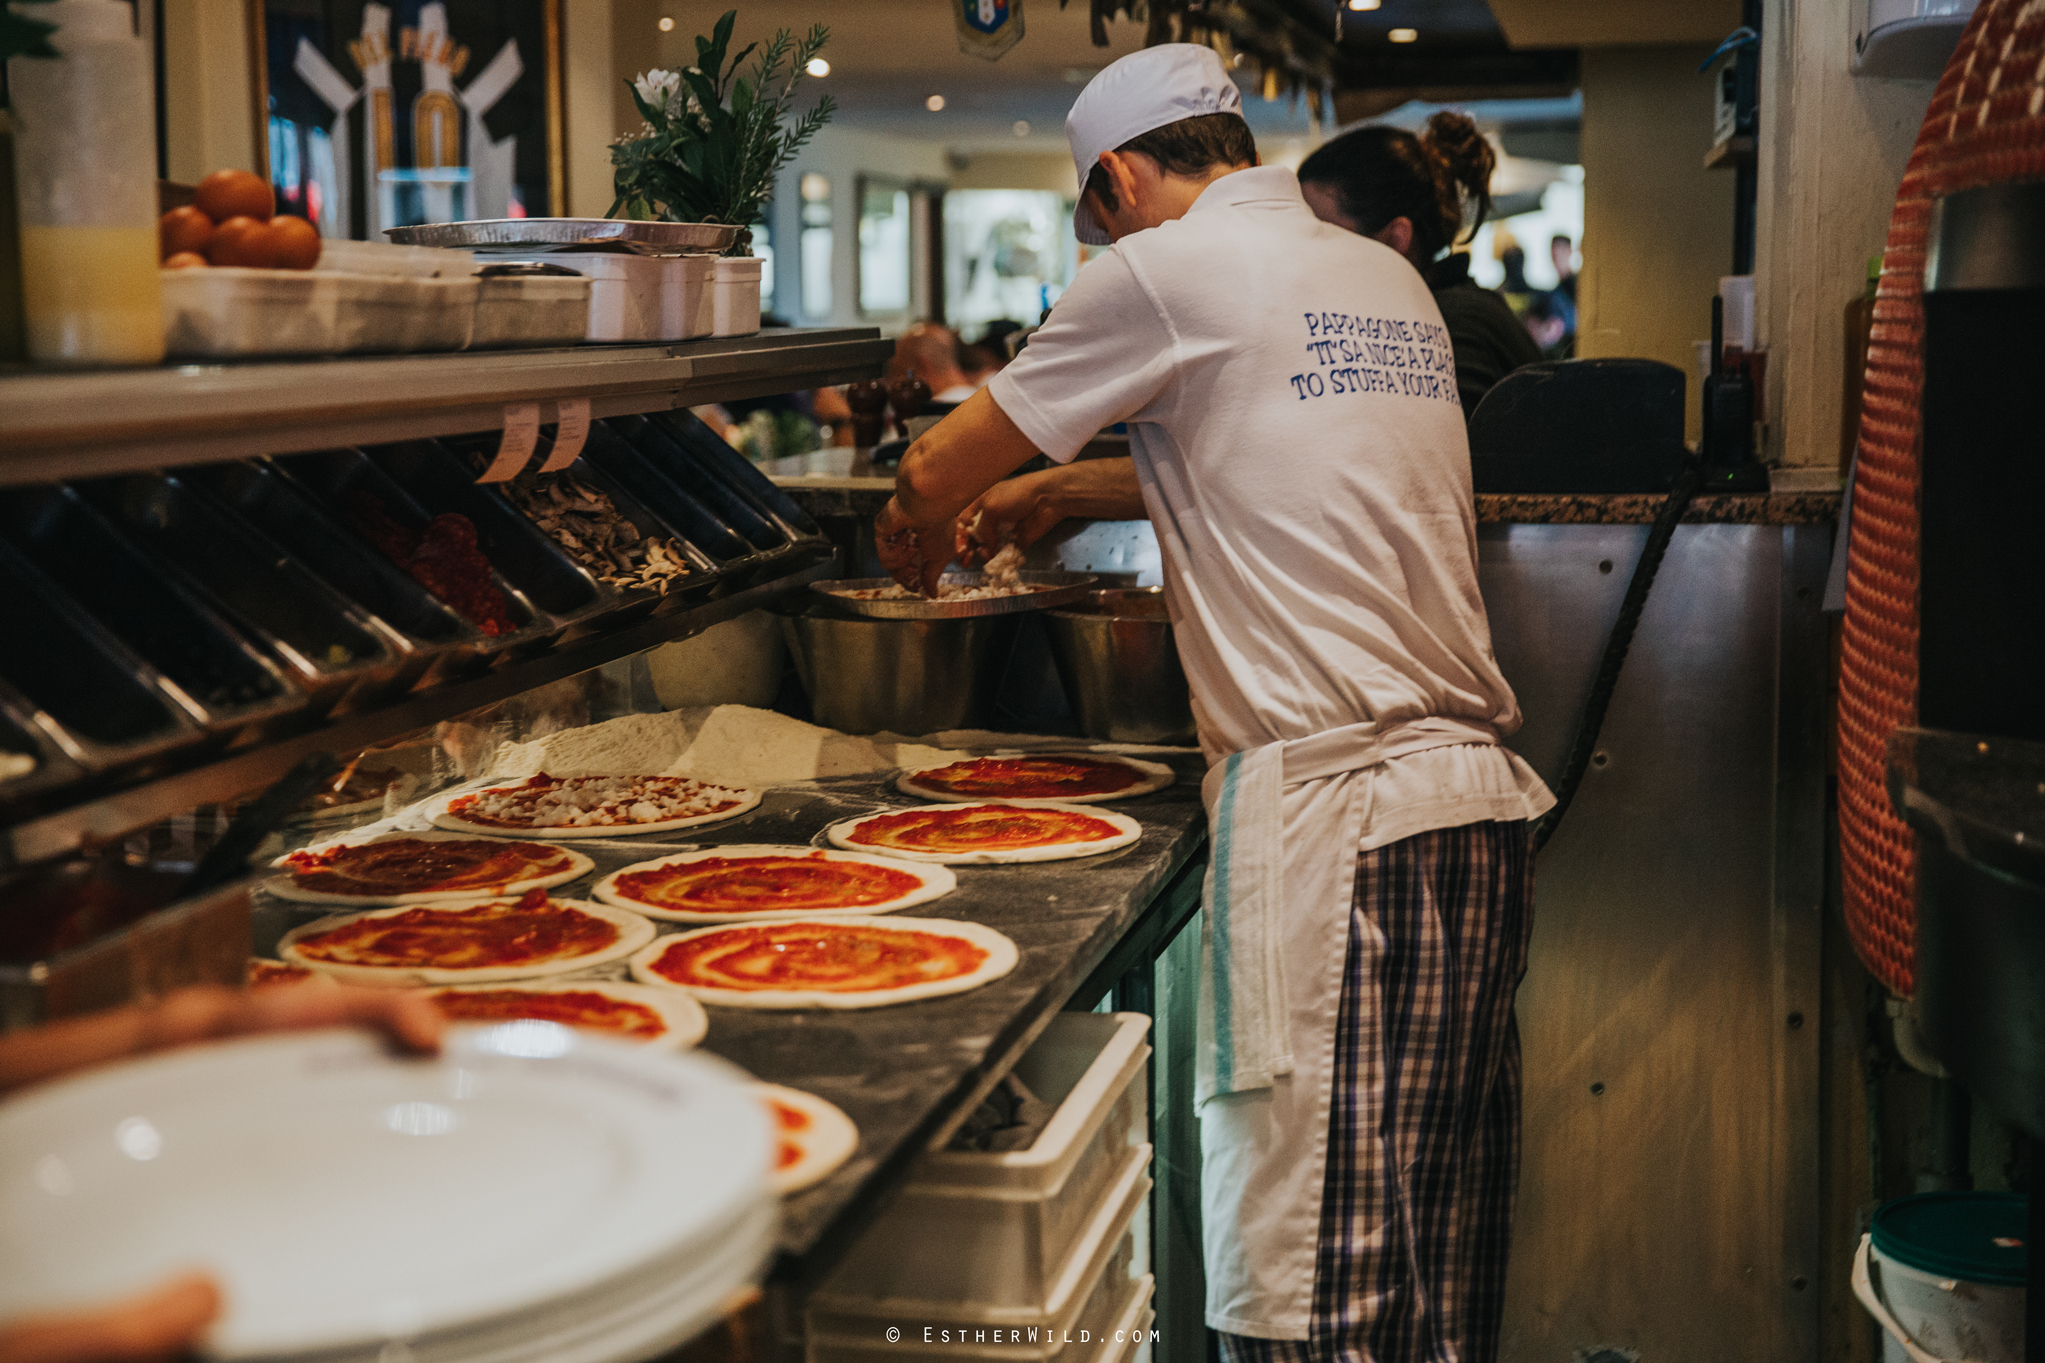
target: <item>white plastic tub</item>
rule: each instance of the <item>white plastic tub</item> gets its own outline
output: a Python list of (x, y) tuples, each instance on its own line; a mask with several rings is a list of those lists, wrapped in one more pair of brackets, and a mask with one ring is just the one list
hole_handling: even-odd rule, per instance
[(196, 268), (160, 271), (167, 354), (174, 356), (213, 358), (262, 355), (330, 354), (336, 347), (338, 289), (334, 277), (311, 272), (230, 267)]
[(479, 282), (472, 278), (412, 278), (401, 281), (412, 295), (404, 316), (404, 327), (399, 350), (408, 353), (465, 350), (470, 344), (480, 291)]
[(1855, 1294), (1884, 1331), (1884, 1358), (1890, 1363), (2022, 1363), (2024, 1356), (2025, 1292), (2022, 1286), (1993, 1285), (1939, 1277), (1888, 1257), (1871, 1245), (1872, 1236), (1864, 1234), (1855, 1258), (1851, 1280)]
[(1042, 1313), (1075, 1244), (1093, 1230), (1112, 1186), (1126, 1178), (1131, 1150), (1146, 1150), (1148, 1094), (1144, 1080), (1149, 1018), (1141, 1014), (1060, 1013), (1013, 1069), (1016, 1076), (1055, 1111), (1037, 1141), (1027, 1150), (1002, 1153), (935, 1151), (920, 1156), (899, 1196), (868, 1229), (821, 1290), (825, 1297), (953, 1302)]
[(588, 328), (592, 285), (587, 277), (529, 276), (522, 277), (481, 277), (470, 349), (571, 345), (583, 340)]
[(685, 340), (710, 334), (712, 320), (708, 282), (714, 259), (706, 256), (643, 256), (626, 253), (564, 252), (539, 255), (495, 257), (491, 260), (521, 260), (561, 266), (586, 276), (592, 284), (584, 340), (604, 343)]
[(711, 284), (713, 299), (713, 317), (711, 334), (720, 337), (746, 335), (760, 331), (763, 261), (757, 258), (724, 257), (716, 259)]
[(474, 253), (467, 251), (340, 239), (324, 239), (320, 260), (314, 268), (320, 272), (432, 278), (465, 279), (473, 273), (475, 266)]

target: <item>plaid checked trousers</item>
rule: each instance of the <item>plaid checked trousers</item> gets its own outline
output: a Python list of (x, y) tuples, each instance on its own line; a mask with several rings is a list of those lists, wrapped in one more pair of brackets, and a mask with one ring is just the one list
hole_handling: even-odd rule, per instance
[(1228, 1363), (1495, 1363), (1519, 1159), (1520, 1055), (1513, 1003), (1525, 966), (1534, 903), (1531, 852), (1526, 823), (1488, 822), (1426, 832), (1359, 855), (1335, 1042), (1329, 1140), (1309, 1336), (1304, 1342), (1218, 1335)]

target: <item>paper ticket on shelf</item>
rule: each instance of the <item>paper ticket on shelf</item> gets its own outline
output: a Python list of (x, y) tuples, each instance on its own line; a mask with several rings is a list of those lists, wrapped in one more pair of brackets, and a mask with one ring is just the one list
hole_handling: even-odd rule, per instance
[(541, 472), (552, 472), (564, 469), (576, 460), (587, 440), (591, 420), (588, 398), (564, 398), (557, 401), (558, 423), (551, 453), (540, 469)]
[(476, 480), (480, 483), (507, 481), (523, 471), (536, 447), (539, 430), (539, 404), (535, 402), (506, 404), (504, 411), (505, 424), (499, 450), (490, 465)]

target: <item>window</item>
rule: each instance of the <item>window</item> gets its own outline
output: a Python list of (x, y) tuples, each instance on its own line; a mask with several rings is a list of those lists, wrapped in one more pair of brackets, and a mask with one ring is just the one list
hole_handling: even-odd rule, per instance
[(860, 186), (858, 298), (860, 314), (868, 317), (906, 314), (911, 308), (911, 196), (907, 184), (876, 177), (861, 177)]
[(832, 187), (829, 177), (816, 173), (806, 173), (799, 181), (801, 230), (798, 246), (801, 288), (801, 311), (806, 319), (827, 320), (833, 312), (832, 265), (833, 247), (832, 210)]
[(1033, 326), (1070, 281), (1077, 269), (1077, 244), (1070, 225), (1072, 205), (1057, 192), (993, 189), (949, 191), (943, 198), (945, 317), (963, 335), (977, 335), (990, 320), (1009, 319)]

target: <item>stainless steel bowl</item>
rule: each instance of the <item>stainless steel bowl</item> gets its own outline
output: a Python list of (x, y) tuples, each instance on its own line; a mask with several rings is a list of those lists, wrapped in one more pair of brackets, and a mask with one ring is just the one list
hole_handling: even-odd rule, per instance
[[(872, 599), (849, 596), (848, 592), (893, 588), (897, 584), (890, 578), (861, 578), (815, 582), (810, 587), (820, 606), (837, 613), (884, 619), (953, 619), (1045, 610), (1078, 601), (1097, 580), (1092, 574), (1025, 570), (1019, 573), (1020, 583), (1033, 589), (1026, 593), (979, 598), (929, 600), (912, 596)], [(946, 574), (944, 581), (969, 586), (984, 585), (984, 572)]]
[(1180, 663), (1161, 587), (1094, 590), (1073, 606), (1043, 613), (1057, 670), (1084, 732), (1093, 738), (1117, 742), (1186, 745), (1196, 740), (1188, 684)]
[(853, 735), (887, 731), (911, 735), (988, 725), (1018, 616), (938, 620), (889, 620), (806, 615), (787, 619), (791, 650), (801, 682), (812, 701), (814, 722)]

